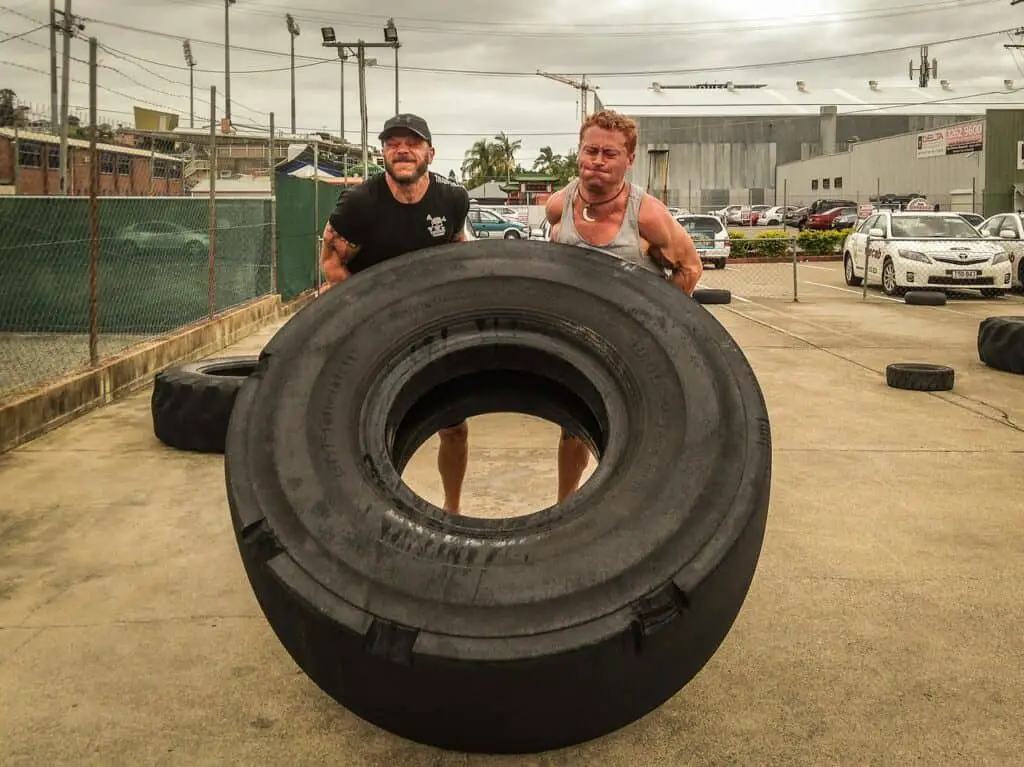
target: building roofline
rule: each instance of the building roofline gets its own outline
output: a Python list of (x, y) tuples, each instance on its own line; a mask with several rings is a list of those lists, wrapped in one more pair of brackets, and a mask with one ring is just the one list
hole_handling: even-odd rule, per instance
[[(96, 149), (100, 151), (126, 154), (148, 158), (149, 157), (183, 163), (189, 159), (158, 152), (152, 152), (140, 148), (102, 142), (97, 142)], [(17, 137), (19, 141), (25, 141), (49, 144), (61, 144), (61, 137), (50, 134), (17, 130)], [(82, 139), (69, 138), (67, 146), (86, 149), (90, 148), (90, 141)], [(4, 127), (0, 129), (0, 135), (14, 140), (16, 133), (13, 128)]]

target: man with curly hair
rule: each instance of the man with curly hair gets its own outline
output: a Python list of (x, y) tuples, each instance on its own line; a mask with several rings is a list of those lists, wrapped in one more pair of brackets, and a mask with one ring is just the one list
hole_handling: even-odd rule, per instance
[[(548, 199), (545, 215), (551, 227), (550, 239), (555, 242), (600, 250), (660, 274), (669, 273), (669, 280), (691, 296), (703, 272), (702, 261), (689, 235), (660, 200), (646, 193), (643, 188), (626, 180), (626, 175), (635, 160), (637, 129), (635, 121), (609, 109), (590, 115), (579, 130), (578, 177)], [(558, 459), (558, 501), (562, 500), (577, 490), (589, 460), (589, 450), (584, 442), (563, 430)]]

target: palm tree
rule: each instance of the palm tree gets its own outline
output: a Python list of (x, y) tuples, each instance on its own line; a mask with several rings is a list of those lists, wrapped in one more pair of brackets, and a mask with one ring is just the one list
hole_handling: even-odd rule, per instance
[(517, 168), (517, 164), (515, 160), (515, 154), (522, 146), (522, 140), (512, 140), (503, 132), (501, 132), (494, 137), (499, 154), (502, 161), (502, 171), (506, 177), (506, 182), (510, 182), (513, 171)]
[(478, 139), (465, 153), (461, 168), (466, 187), (471, 188), (504, 174), (505, 170), (503, 156), (498, 145), (487, 139)]
[(534, 161), (532, 170), (551, 175), (557, 175), (557, 169), (563, 161), (562, 155), (556, 155), (550, 146), (546, 146), (541, 148), (539, 155)]

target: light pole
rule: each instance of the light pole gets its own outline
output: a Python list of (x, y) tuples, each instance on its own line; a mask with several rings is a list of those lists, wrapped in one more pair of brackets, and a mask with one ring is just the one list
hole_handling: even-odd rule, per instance
[(397, 28), (394, 22), (393, 18), (389, 18), (384, 29), (384, 36), (385, 42), (393, 45), (394, 51), (394, 67), (395, 89), (394, 97), (395, 101), (395, 113), (396, 115), (400, 112), (399, 101), (399, 73), (398, 50), (400, 46)]
[(235, 0), (225, 0), (225, 112), (226, 124), (230, 127), (231, 119), (231, 102), (230, 79), (230, 53), (229, 30), (229, 7), (237, 1)]
[(194, 68), (197, 64), (192, 52), (189, 40), (184, 40), (183, 45), (184, 57), (190, 73), (190, 128), (194, 128)]
[[(394, 26), (393, 21), (389, 20), (390, 33), (385, 26), (385, 43), (368, 43), (362, 40), (354, 42), (342, 42), (337, 40), (333, 27), (321, 27), (323, 41), (321, 46), (339, 49), (339, 55), (344, 56), (346, 49), (357, 56), (358, 64), (361, 135), (363, 178), (367, 178), (368, 158), (368, 123), (366, 99), (365, 70), (367, 66), (376, 66), (376, 59), (367, 59), (365, 55), (365, 48), (393, 48), (397, 52), (398, 43), (397, 38), (397, 30)], [(397, 57), (396, 60), (396, 115), (398, 107), (397, 76)], [(393, 40), (389, 38), (393, 31)]]
[(291, 84), (291, 130), (292, 134), (296, 134), (296, 101), (295, 78), (295, 39), (300, 33), (300, 29), (298, 25), (291, 14), (286, 14), (286, 20), (287, 28), (290, 36), (291, 50), (290, 56)]
[[(345, 64), (348, 58), (348, 54), (344, 47), (338, 46), (337, 48), (340, 64), (340, 85), (339, 89), (340, 105), (339, 139), (341, 143), (345, 143)], [(335, 30), (331, 27), (321, 27), (321, 32), (324, 45), (336, 43)]]

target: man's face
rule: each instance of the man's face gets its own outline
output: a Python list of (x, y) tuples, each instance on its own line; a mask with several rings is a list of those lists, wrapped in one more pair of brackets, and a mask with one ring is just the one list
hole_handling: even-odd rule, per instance
[(383, 141), (383, 151), (385, 170), (392, 179), (400, 184), (413, 184), (427, 173), (428, 167), (434, 156), (434, 149), (421, 137), (411, 132), (404, 131), (391, 134)]
[(578, 166), (581, 181), (585, 186), (600, 189), (618, 187), (622, 182), (628, 169), (632, 166), (634, 155), (627, 151), (625, 136), (619, 131), (609, 131), (593, 125), (585, 131), (578, 152)]

